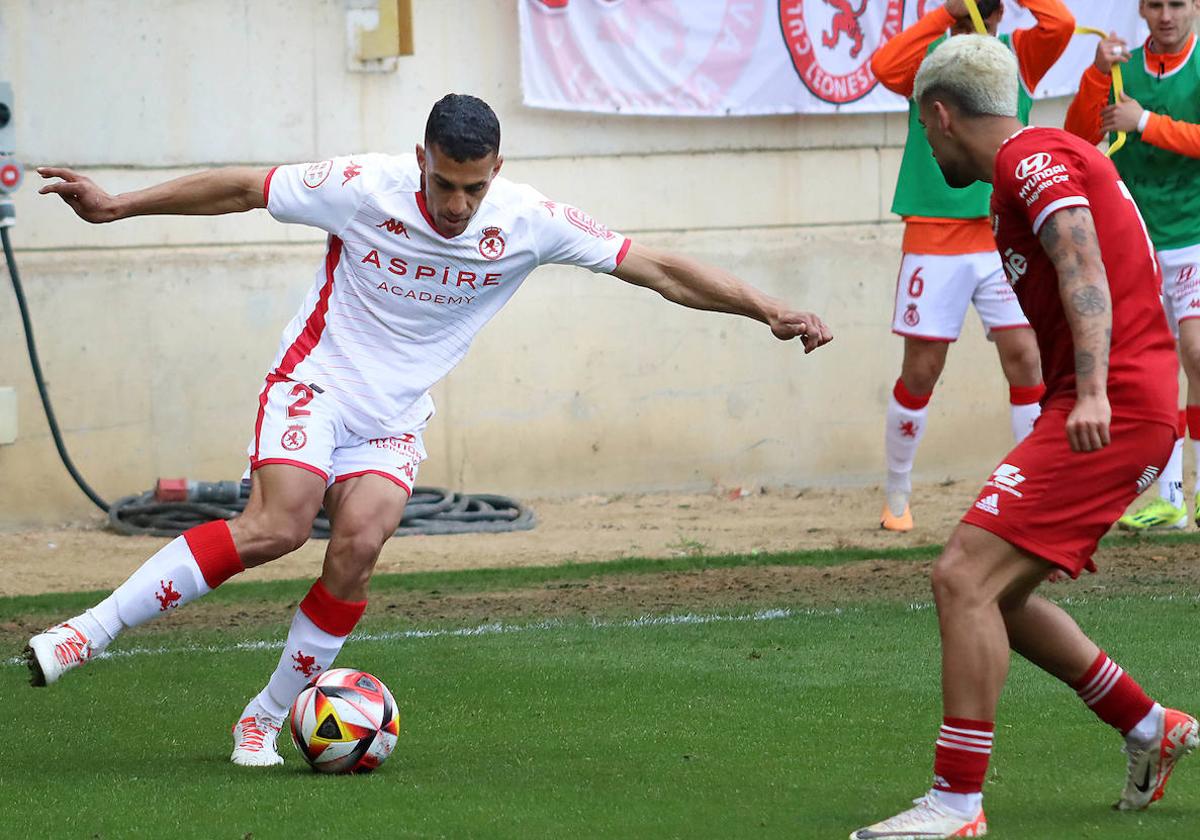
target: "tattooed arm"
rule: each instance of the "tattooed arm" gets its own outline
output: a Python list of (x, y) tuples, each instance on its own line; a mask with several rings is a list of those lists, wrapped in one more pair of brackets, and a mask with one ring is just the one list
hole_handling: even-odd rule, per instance
[(1087, 452), (1100, 449), (1109, 444), (1111, 411), (1107, 395), (1108, 366), (1112, 327), (1112, 308), (1109, 287), (1091, 211), (1085, 207), (1069, 207), (1052, 214), (1045, 222), (1039, 234), (1041, 244), (1056, 267), (1063, 307), (1074, 343), (1077, 398), (1065, 428), (1073, 452)]

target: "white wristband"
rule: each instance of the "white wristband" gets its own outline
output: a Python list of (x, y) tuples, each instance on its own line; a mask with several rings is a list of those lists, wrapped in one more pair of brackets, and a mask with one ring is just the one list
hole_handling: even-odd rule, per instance
[(1150, 119), (1152, 111), (1144, 110), (1139, 120), (1137, 127), (1137, 131), (1140, 133), (1144, 133)]

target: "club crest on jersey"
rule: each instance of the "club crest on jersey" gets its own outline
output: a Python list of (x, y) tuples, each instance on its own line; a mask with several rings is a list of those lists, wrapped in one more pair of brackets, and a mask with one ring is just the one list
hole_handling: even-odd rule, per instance
[(303, 182), (305, 186), (311, 189), (315, 189), (321, 186), (328, 177), (331, 171), (333, 164), (331, 160), (326, 160), (315, 163), (309, 164), (305, 171)]
[(342, 186), (344, 186), (351, 180), (361, 174), (362, 165), (350, 160), (343, 172), (343, 179)]
[(307, 441), (306, 433), (303, 427), (299, 425), (291, 425), (283, 434), (281, 438), (281, 445), (285, 450), (292, 451), (296, 451), (301, 449), (306, 445)]
[(903, 26), (904, 0), (858, 0), (856, 8), (852, 0), (779, 0), (779, 16), (782, 33), (796, 74), (813, 95), (826, 102), (840, 104), (856, 101), (870, 93), (878, 82), (870, 67), (872, 53), (866, 48), (881, 44), (900, 32)]
[(493, 261), (499, 259), (505, 252), (505, 239), (500, 228), (492, 226), (483, 229), (478, 246), (479, 253), (486, 259)]

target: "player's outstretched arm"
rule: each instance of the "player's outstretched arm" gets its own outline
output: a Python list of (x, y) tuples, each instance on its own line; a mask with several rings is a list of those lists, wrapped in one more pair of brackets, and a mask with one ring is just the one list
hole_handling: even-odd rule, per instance
[(790, 309), (784, 302), (767, 295), (727, 272), (681, 255), (647, 248), (634, 243), (620, 265), (611, 273), (626, 282), (654, 290), (668, 300), (690, 308), (730, 313), (752, 318), (769, 325), (774, 335), (783, 341), (800, 337), (807, 353), (832, 341), (832, 332), (815, 313)]
[(175, 179), (145, 189), (113, 196), (105, 191), (89, 178), (69, 169), (56, 167), (38, 167), (38, 174), (47, 179), (60, 179), (42, 187), (38, 192), (44, 195), (57, 194), (85, 221), (98, 224), (135, 216), (157, 214), (190, 215), (214, 215), (239, 212), (265, 207), (264, 185), (270, 170), (245, 167), (234, 167), (209, 170)]
[(1053, 213), (1045, 222), (1039, 234), (1040, 242), (1056, 268), (1063, 309), (1070, 328), (1074, 344), (1077, 399), (1067, 422), (1066, 431), (1073, 452), (1087, 452), (1100, 449), (1110, 443), (1111, 410), (1107, 396), (1107, 381), (1112, 330), (1112, 308), (1107, 276), (1091, 211), (1086, 207), (1068, 207)]

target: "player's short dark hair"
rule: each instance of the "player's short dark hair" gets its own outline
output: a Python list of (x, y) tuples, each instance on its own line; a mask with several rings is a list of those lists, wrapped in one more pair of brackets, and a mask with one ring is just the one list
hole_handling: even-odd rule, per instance
[(1002, 4), (1003, 0), (977, 0), (977, 6), (981, 17), (985, 19), (991, 16)]
[(426, 124), (424, 141), (426, 148), (435, 144), (457, 162), (463, 162), (477, 160), (499, 152), (500, 138), (500, 125), (495, 113), (487, 103), (474, 96), (450, 93), (433, 105)]

